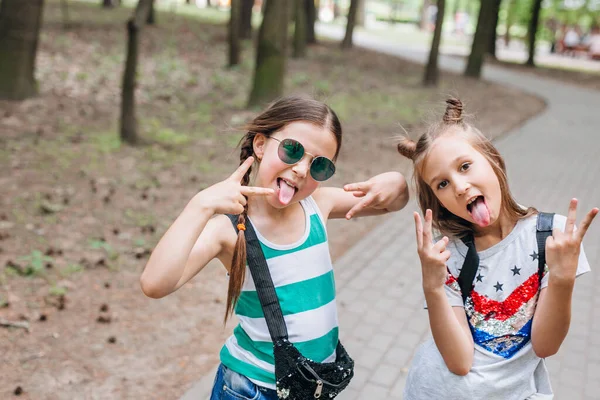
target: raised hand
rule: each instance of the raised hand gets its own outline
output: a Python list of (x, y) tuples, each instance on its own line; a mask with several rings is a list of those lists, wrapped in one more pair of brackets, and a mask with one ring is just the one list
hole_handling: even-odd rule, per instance
[(446, 264), (451, 255), (450, 251), (446, 249), (449, 239), (445, 236), (433, 245), (432, 222), (432, 211), (427, 209), (425, 215), (425, 225), (423, 226), (420, 216), (416, 211), (414, 215), (416, 231), (417, 249), (422, 267), (423, 287), (424, 291), (434, 290), (443, 288), (447, 278), (447, 269)]
[(344, 190), (348, 192), (352, 192), (355, 197), (362, 197), (362, 199), (349, 210), (346, 216), (348, 220), (365, 208), (382, 209), (390, 211), (394, 211), (401, 208), (403, 204), (397, 207), (395, 203), (398, 203), (405, 187), (404, 177), (400, 173), (394, 172), (387, 172), (373, 177), (367, 181), (363, 182), (348, 184), (344, 186)]
[(578, 229), (575, 228), (577, 209), (577, 199), (573, 198), (570, 202), (568, 214), (564, 232), (557, 228), (553, 229), (552, 236), (548, 237), (546, 244), (546, 263), (550, 271), (550, 275), (551, 279), (558, 279), (562, 281), (574, 281), (578, 264), (579, 255), (582, 241), (588, 229), (600, 209), (594, 207), (583, 219)]
[(242, 186), (241, 181), (248, 170), (254, 161), (254, 157), (248, 157), (230, 177), (201, 191), (198, 195), (198, 202), (200, 206), (211, 210), (215, 214), (238, 214), (242, 213), (247, 202), (247, 196), (264, 196), (274, 194), (274, 190), (267, 188), (247, 186)]

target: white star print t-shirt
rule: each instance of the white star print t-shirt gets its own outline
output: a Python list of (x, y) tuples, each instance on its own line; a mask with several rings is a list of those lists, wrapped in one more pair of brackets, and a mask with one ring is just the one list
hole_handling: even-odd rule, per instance
[[(449, 273), (445, 288), (450, 305), (454, 307), (464, 307), (475, 344), (474, 360), (471, 370), (466, 376), (458, 376), (448, 370), (433, 340), (424, 343), (416, 353), (408, 376), (404, 396), (405, 400), (424, 399), (480, 399), (523, 400), (532, 396), (553, 395), (544, 361), (535, 355), (531, 342), (531, 327), (539, 292), (538, 261), (538, 248), (536, 238), (537, 214), (518, 221), (514, 229), (501, 242), (479, 253), (480, 264), (474, 282), (473, 292), (464, 305), (457, 280), (468, 249), (459, 239), (452, 239), (447, 247), (452, 253), (447, 265)], [(582, 246), (576, 276), (591, 271)], [(553, 226), (564, 231), (566, 217), (555, 214)], [(541, 284), (542, 289), (548, 285), (549, 271), (547, 265)]]

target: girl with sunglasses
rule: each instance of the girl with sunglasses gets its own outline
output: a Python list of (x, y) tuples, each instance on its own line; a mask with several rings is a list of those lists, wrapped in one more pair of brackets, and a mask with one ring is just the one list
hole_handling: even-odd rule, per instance
[[(149, 297), (160, 298), (174, 292), (194, 276), (214, 258), (218, 258), (230, 274), (225, 321), (233, 312), (238, 316), (239, 324), (220, 352), (221, 363), (216, 376), (211, 399), (276, 399), (273, 347), (251, 275), (246, 273), (245, 222), (251, 220), (264, 253), (286, 323), (290, 340), (307, 357), (318, 362), (334, 362), (338, 336), (338, 324), (333, 273), (325, 226), (328, 218), (348, 218), (381, 214), (402, 209), (409, 199), (405, 178), (399, 172), (389, 172), (378, 175), (365, 182), (346, 185), (343, 189), (319, 186), (333, 175), (342, 140), (342, 128), (336, 115), (326, 104), (301, 97), (286, 97), (274, 103), (250, 123), (241, 142), (240, 167), (228, 178), (196, 194), (156, 246), (141, 277), (142, 290)], [(238, 235), (226, 214), (238, 215)], [(251, 172), (254, 165), (256, 172), (251, 186)]]

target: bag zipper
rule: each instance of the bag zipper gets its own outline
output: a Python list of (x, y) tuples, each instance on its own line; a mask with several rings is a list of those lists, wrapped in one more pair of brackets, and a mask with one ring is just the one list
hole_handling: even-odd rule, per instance
[(318, 380), (316, 381), (317, 385), (314, 395), (314, 398), (318, 398), (317, 399), (321, 397), (321, 394), (323, 386), (323, 382), (322, 380)]

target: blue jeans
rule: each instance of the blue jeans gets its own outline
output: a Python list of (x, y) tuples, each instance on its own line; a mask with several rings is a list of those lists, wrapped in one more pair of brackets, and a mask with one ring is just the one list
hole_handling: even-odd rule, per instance
[(243, 375), (233, 371), (221, 364), (217, 371), (211, 395), (210, 400), (279, 400), (275, 390), (262, 387), (255, 384)]

